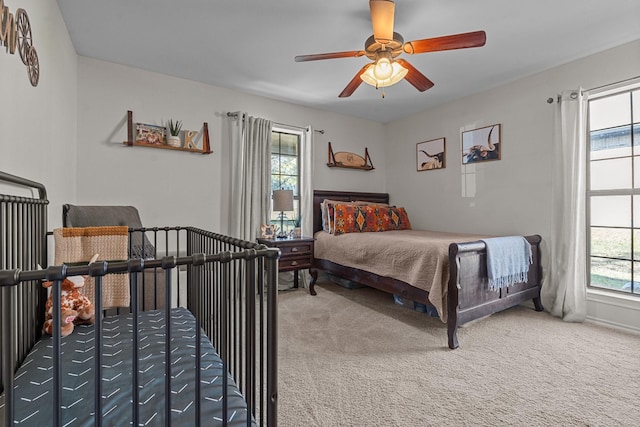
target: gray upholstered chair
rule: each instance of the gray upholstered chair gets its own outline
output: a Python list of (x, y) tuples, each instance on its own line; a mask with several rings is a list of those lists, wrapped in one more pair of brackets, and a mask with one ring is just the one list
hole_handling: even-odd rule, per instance
[[(131, 229), (138, 229), (143, 227), (138, 210), (132, 206), (86, 206), (66, 204), (63, 207), (63, 215), (62, 222), (64, 227), (125, 226)], [(139, 296), (143, 302), (143, 310), (159, 309), (165, 306), (165, 278), (163, 270), (145, 270), (142, 280), (144, 285)], [(129, 258), (137, 258), (150, 259), (156, 257), (156, 250), (147, 237), (143, 232), (132, 232), (130, 235)]]

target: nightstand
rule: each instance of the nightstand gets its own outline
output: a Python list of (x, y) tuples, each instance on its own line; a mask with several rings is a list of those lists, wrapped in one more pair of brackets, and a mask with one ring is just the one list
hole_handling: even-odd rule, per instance
[[(278, 239), (276, 238), (272, 239), (258, 238), (257, 242), (266, 246), (280, 249), (281, 255), (279, 259), (278, 266), (280, 272), (294, 271), (294, 287), (298, 289), (298, 271), (304, 269), (309, 269), (312, 279), (313, 284), (317, 278), (317, 270), (311, 269), (313, 261), (314, 251), (314, 239), (310, 237), (295, 237), (293, 238)], [(315, 296), (315, 291), (310, 287), (310, 293)]]

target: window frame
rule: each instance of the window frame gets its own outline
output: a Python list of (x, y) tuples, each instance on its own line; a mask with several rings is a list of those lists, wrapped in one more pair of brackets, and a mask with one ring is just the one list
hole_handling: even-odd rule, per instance
[[(640, 257), (636, 258), (634, 240), (634, 231), (640, 232), (640, 223), (636, 224), (634, 220), (634, 210), (640, 209), (640, 202), (636, 207), (634, 199), (637, 195), (640, 199), (640, 185), (636, 188), (635, 178), (640, 175), (640, 168), (636, 168), (635, 159), (640, 160), (640, 141), (636, 136), (640, 130), (640, 121), (636, 122), (634, 115), (634, 106), (640, 111), (640, 103), (635, 98), (633, 94), (640, 89), (640, 79), (631, 82), (627, 81), (593, 90), (587, 92), (587, 111), (585, 119), (586, 149), (586, 187), (585, 207), (586, 225), (586, 258), (587, 290), (595, 290), (605, 292), (617, 297), (629, 297), (640, 300), (640, 285), (634, 285), (640, 282), (640, 270), (636, 272), (636, 265), (640, 268)], [(626, 156), (620, 156), (603, 159), (607, 160), (629, 158), (631, 171), (631, 184), (629, 188), (602, 189), (592, 190), (591, 183), (592, 151), (591, 146), (591, 102), (627, 93), (629, 97), (630, 129), (630, 154)], [(607, 226), (603, 228), (622, 230), (628, 230), (630, 235), (629, 259), (617, 256), (592, 255), (592, 228), (603, 226), (593, 225), (591, 211), (593, 198), (603, 196), (623, 196), (629, 198), (630, 206), (629, 226)], [(592, 285), (592, 261), (594, 257), (611, 261), (625, 261), (630, 263), (630, 273), (629, 277), (632, 284), (629, 291), (602, 286)], [(614, 127), (601, 129), (613, 129)]]
[[(296, 189), (294, 189), (294, 213), (297, 205), (297, 217), (287, 220), (288, 222), (293, 221), (294, 223), (302, 217), (303, 211), (302, 213), (301, 186), (301, 174), (302, 152), (302, 148), (304, 137), (304, 133), (302, 130), (284, 125), (274, 125), (272, 128), (272, 133), (295, 135), (297, 138), (297, 162)], [(282, 175), (281, 173), (275, 174), (271, 171), (270, 176), (270, 187), (272, 192), (274, 189), (272, 179), (274, 175)], [(270, 224), (280, 226), (280, 219), (273, 219), (272, 215), (270, 218)], [(273, 216), (273, 201), (271, 200), (270, 212)], [(287, 231), (291, 231), (293, 227), (287, 227)], [(277, 155), (282, 156), (281, 149)], [(274, 154), (272, 148), (271, 155)], [(285, 224), (286, 228), (289, 224)]]

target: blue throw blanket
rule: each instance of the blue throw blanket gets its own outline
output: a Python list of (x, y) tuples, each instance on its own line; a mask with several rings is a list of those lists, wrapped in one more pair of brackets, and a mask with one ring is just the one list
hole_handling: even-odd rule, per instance
[(497, 290), (517, 283), (526, 282), (528, 276), (529, 266), (532, 262), (532, 253), (530, 244), (523, 236), (507, 236), (502, 237), (482, 239), (486, 246), (487, 252), (487, 270), (490, 290)]

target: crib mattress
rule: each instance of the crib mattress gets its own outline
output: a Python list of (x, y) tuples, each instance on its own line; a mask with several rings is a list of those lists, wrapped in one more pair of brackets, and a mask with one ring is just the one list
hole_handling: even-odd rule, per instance
[[(222, 362), (209, 340), (196, 325), (194, 316), (183, 307), (171, 310), (171, 376), (171, 421), (173, 425), (194, 425), (196, 413), (195, 396), (195, 334), (200, 333), (201, 349), (201, 403), (202, 425), (222, 425), (223, 403), (223, 373)], [(103, 426), (130, 426), (132, 418), (132, 315), (120, 315), (103, 319), (103, 357), (102, 382)], [(76, 426), (92, 426), (94, 411), (94, 329), (89, 326), (78, 326), (71, 335), (62, 339), (62, 413), (63, 425)], [(139, 425), (165, 425), (164, 373), (165, 369), (165, 318), (163, 310), (139, 313)], [(34, 347), (16, 374), (15, 381), (17, 425), (34, 426), (47, 426), (53, 424), (52, 337), (43, 337)], [(229, 425), (247, 425), (248, 412), (246, 403), (232, 379), (228, 375), (227, 396)], [(4, 396), (0, 396), (0, 408), (4, 403)]]

